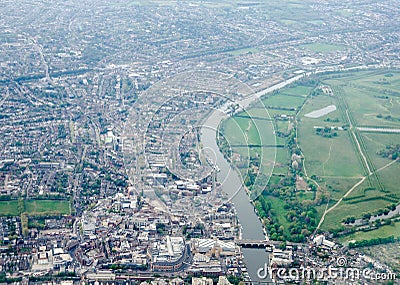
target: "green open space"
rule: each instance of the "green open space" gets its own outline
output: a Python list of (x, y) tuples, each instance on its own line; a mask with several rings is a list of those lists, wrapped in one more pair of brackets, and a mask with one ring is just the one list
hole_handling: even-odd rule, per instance
[(293, 116), (297, 113), (296, 112), (295, 110), (290, 110), (276, 109), (272, 109), (268, 108), (268, 112), (272, 118), (273, 117), (283, 115), (289, 116)]
[(25, 203), (25, 209), (28, 214), (31, 213), (51, 213), (70, 214), (70, 208), (69, 201), (63, 200), (27, 200)]
[[(350, 189), (363, 178), (361, 177), (344, 177), (334, 176), (331, 176), (327, 177), (322, 177), (322, 182), (318, 183), (329, 190), (330, 198), (332, 202), (336, 202)], [(356, 189), (351, 193), (356, 193), (358, 189)]]
[(265, 199), (271, 203), (271, 208), (274, 214), (277, 216), (280, 223), (284, 228), (288, 228), (289, 224), (287, 220), (285, 218), (286, 213), (285, 206), (285, 202), (280, 199), (276, 197), (272, 196), (265, 196)]
[(400, 237), (400, 222), (394, 222), (390, 225), (387, 225), (383, 226), (378, 229), (372, 231), (364, 232), (360, 231), (340, 238), (339, 239), (342, 243), (347, 244), (351, 241), (353, 240), (357, 241), (373, 239), (378, 238), (386, 238), (392, 236), (397, 237), (395, 238)]
[(308, 21), (306, 22), (312, 25), (320, 26), (324, 24), (325, 22), (322, 20), (310, 20), (312, 21)]
[(12, 200), (10, 201), (0, 201), (0, 216), (17, 216), (18, 214), (18, 201), (16, 200)]
[(289, 121), (283, 121), (277, 120), (275, 123), (276, 131), (278, 131), (284, 134), (287, 134), (288, 133), (290, 124)]
[(314, 87), (306, 85), (295, 85), (289, 88), (286, 88), (281, 91), (282, 94), (286, 94), (298, 96), (303, 96), (305, 97), (309, 95), (310, 93), (314, 88)]
[[(400, 164), (378, 154), (380, 150), (385, 149), (387, 145), (400, 144), (400, 135), (393, 133), (382, 133), (359, 131), (357, 127), (362, 126), (400, 128), (400, 90), (400, 72), (393, 70), (364, 70), (320, 75), (303, 80), (261, 98), (262, 103), (253, 104), (247, 111), (247, 117), (240, 113), (223, 122), (224, 134), (230, 142), (255, 143), (266, 141), (271, 142), (272, 122), (278, 134), (275, 143), (286, 147), (276, 149), (275, 166), (264, 196), (266, 200), (271, 201), (271, 209), (269, 213), (274, 224), (265, 226), (276, 234), (296, 234), (298, 239), (313, 228), (312, 224), (302, 229), (291, 215), (309, 215), (310, 219), (321, 219), (328, 203), (330, 208), (343, 198), (338, 206), (331, 210), (325, 217), (320, 230), (337, 230), (344, 227), (343, 220), (348, 217), (361, 218), (364, 213), (372, 213), (391, 204), (400, 202), (400, 192), (396, 178), (400, 172)], [(263, 149), (259, 147), (247, 148), (243, 147), (232, 151), (253, 158), (259, 156)], [(304, 115), (334, 104), (337, 110), (316, 118), (309, 118)], [(294, 182), (296, 175), (303, 175), (305, 183), (314, 191), (296, 191)], [(262, 174), (270, 173), (271, 149), (258, 168)], [(292, 153), (300, 151), (301, 157), (301, 169), (294, 167)], [(244, 177), (254, 175), (254, 164), (252, 169), (242, 165), (242, 173)], [(366, 237), (375, 235), (376, 230), (363, 233)], [(328, 95), (325, 88), (331, 88), (333, 93)], [(291, 205), (290, 207), (282, 207), (282, 202)], [(353, 188), (365, 176), (364, 182)], [(327, 45), (318, 47), (327, 51)], [(287, 115), (292, 117), (285, 118), (278, 115)], [(373, 173), (368, 174), (367, 165)], [(265, 111), (266, 105), (268, 109), (268, 117)], [(280, 226), (286, 229), (282, 233)], [(301, 212), (302, 207), (308, 210)], [(290, 131), (293, 127), (297, 132)]]
[(305, 157), (304, 166), (308, 175), (351, 177), (363, 175), (361, 168), (360, 163), (355, 153), (352, 145), (350, 141), (348, 133), (344, 132), (339, 133), (338, 137), (330, 138), (325, 138), (317, 136), (312, 126), (308, 126), (309, 129), (301, 129), (307, 127), (303, 125), (299, 132), (299, 142), (302, 146), (302, 150)]
[[(70, 202), (66, 200), (26, 200), (24, 204), (25, 204), (25, 211), (30, 215), (60, 214), (62, 215), (66, 214), (66, 215), (70, 214)], [(19, 215), (18, 208), (18, 200), (12, 200), (10, 201), (0, 201), (0, 216), (15, 216)]]
[(301, 48), (303, 48), (316, 52), (324, 53), (337, 51), (341, 51), (345, 49), (346, 47), (342, 45), (339, 45), (327, 43), (312, 43), (308, 44), (300, 45)]
[(373, 91), (362, 90), (348, 86), (336, 86), (336, 91), (337, 93), (341, 92), (345, 99), (354, 118), (355, 123), (359, 126), (395, 127), (398, 123), (398, 122), (382, 119), (384, 118), (379, 118), (380, 116), (385, 117), (391, 115), (391, 110), (385, 107), (381, 99), (377, 98), (377, 93)]
[[(353, 125), (362, 126), (400, 128), (400, 122), (396, 120), (398, 110), (397, 93), (400, 89), (399, 80), (399, 73), (395, 71), (391, 72), (383, 70), (373, 70), (338, 74), (330, 78), (322, 76), (322, 84), (326, 84), (332, 88), (338, 110), (328, 115), (332, 118), (339, 117), (340, 124), (349, 123), (344, 109), (348, 108), (349, 116)], [(330, 230), (342, 227), (342, 221), (347, 217), (361, 218), (364, 213), (371, 213), (379, 209), (400, 201), (398, 185), (395, 178), (400, 172), (399, 162), (392, 164), (386, 168), (380, 169), (391, 163), (389, 159), (382, 157), (376, 153), (388, 145), (392, 145), (399, 141), (400, 136), (396, 134), (364, 132), (355, 130), (362, 150), (372, 171), (381, 170), (369, 176), (362, 184), (357, 187), (333, 210), (327, 214), (321, 228), (323, 230)], [(299, 142), (305, 157), (305, 166), (309, 175), (314, 173), (322, 177), (324, 185), (329, 191), (332, 201), (336, 202), (366, 174), (362, 169), (364, 164), (351, 133), (347, 131), (338, 132), (338, 137), (328, 139), (321, 138), (312, 144), (304, 143), (300, 137), (308, 138), (312, 136), (310, 121), (318, 122), (325, 126), (330, 122), (314, 119), (302, 118), (299, 130)], [(336, 161), (329, 162), (331, 158), (323, 160), (328, 148), (328, 140), (337, 140), (339, 147), (335, 149), (331, 141), (329, 150), (334, 152)], [(364, 237), (370, 238), (381, 231), (379, 229), (363, 233)], [(303, 114), (309, 111), (309, 100), (302, 111)]]
[[(273, 122), (269, 118), (268, 114), (265, 109), (256, 107), (240, 113), (222, 122), (220, 126), (220, 130), (223, 134), (231, 149), (235, 156), (234, 160), (236, 165), (239, 169), (246, 184), (252, 182), (252, 193), (256, 196), (264, 189), (272, 172), (274, 167), (276, 147)], [(262, 174), (263, 175), (256, 175), (255, 172)]]
[(333, 85), (335, 92), (339, 93), (345, 98), (355, 122), (361, 126), (375, 126), (398, 127), (400, 122), (400, 76), (399, 72), (383, 70), (352, 73), (348, 75), (344, 74), (343, 77), (325, 80), (327, 84)]
[(299, 191), (295, 194), (298, 196), (299, 201), (310, 200), (308, 201), (313, 201), (315, 197), (315, 192), (311, 191), (307, 191), (301, 190), (303, 191)]
[(362, 137), (371, 159), (376, 168), (377, 169), (381, 168), (391, 162), (390, 160), (379, 155), (378, 152), (379, 151), (386, 148), (387, 145), (394, 145), (400, 143), (400, 134), (377, 133), (361, 132)]
[(344, 219), (348, 217), (352, 217), (361, 218), (363, 213), (370, 212), (376, 209), (383, 208), (392, 203), (388, 201), (383, 199), (377, 199), (372, 201), (359, 201), (355, 204), (352, 204), (343, 202), (332, 211), (328, 213), (325, 217), (324, 223), (322, 224), (321, 229), (328, 231), (336, 229), (341, 226)]
[(382, 184), (383, 184), (386, 195), (389, 196), (393, 197), (398, 204), (400, 200), (399, 173), (400, 175), (400, 162), (396, 162), (383, 170), (379, 172), (379, 177)]
[(305, 99), (304, 97), (300, 97), (292, 96), (284, 94), (277, 94), (279, 95), (274, 95), (270, 96), (263, 100), (264, 105), (268, 108), (269, 106), (273, 107), (290, 108), (297, 108), (302, 105)]
[(339, 109), (319, 118), (312, 118), (304, 117), (304, 114), (323, 108), (329, 105), (338, 105), (334, 97), (322, 96), (318, 96), (308, 100), (299, 115), (301, 121), (298, 130), (298, 141), (305, 158), (304, 166), (308, 175), (327, 176), (353, 177), (362, 175), (362, 169), (359, 161), (357, 157), (348, 132), (346, 131), (337, 131), (337, 137), (329, 138), (323, 137), (316, 135), (315, 127), (335, 126), (336, 127), (342, 125), (339, 123), (333, 123), (324, 121), (328, 118), (339, 118), (343, 122), (342, 115)]

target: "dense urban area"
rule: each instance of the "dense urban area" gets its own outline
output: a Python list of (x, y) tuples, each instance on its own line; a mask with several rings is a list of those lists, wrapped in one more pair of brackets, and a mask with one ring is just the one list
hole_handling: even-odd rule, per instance
[[(2, 0), (0, 14), (0, 284), (153, 284), (199, 284), (400, 284), (400, 192), (398, 184), (400, 168), (400, 8), (397, 0), (357, 0), (185, 1), (141, 0), (135, 1), (77, 0)], [(257, 227), (259, 234), (249, 232), (252, 226)]]

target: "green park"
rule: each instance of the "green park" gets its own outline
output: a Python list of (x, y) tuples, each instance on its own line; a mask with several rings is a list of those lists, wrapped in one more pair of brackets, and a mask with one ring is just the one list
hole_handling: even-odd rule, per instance
[(370, 239), (381, 236), (399, 236), (397, 217), (390, 214), (400, 202), (400, 191), (396, 177), (400, 172), (400, 74), (398, 70), (375, 69), (371, 70), (357, 70), (321, 74), (305, 77), (279, 90), (264, 96), (245, 110), (238, 112), (221, 123), (220, 128), (219, 144), (222, 151), (239, 170), (247, 189), (257, 193), (253, 203), (271, 239), (282, 240), (303, 241), (316, 232), (330, 232), (337, 236), (341, 236), (340, 242), (352, 240)]

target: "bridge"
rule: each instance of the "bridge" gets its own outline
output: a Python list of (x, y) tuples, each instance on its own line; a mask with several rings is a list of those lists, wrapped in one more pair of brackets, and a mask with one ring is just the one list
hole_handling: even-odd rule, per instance
[[(281, 241), (263, 240), (240, 239), (239, 239), (235, 239), (235, 244), (241, 247), (246, 248), (266, 248), (267, 251), (272, 251), (274, 245), (276, 247), (278, 246), (282, 243)], [(291, 242), (286, 242), (287, 247), (288, 246), (300, 246), (304, 244)]]
[(244, 248), (272, 248), (273, 245), (279, 245), (279, 242), (267, 240), (254, 240), (246, 239), (243, 239), (239, 240), (235, 240), (235, 243), (240, 246)]

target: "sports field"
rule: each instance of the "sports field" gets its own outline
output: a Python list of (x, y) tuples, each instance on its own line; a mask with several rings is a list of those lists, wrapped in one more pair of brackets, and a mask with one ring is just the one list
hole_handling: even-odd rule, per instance
[[(28, 212), (28, 215), (47, 215), (45, 214), (51, 215), (55, 214), (57, 215), (70, 214), (70, 202), (66, 200), (26, 200), (24, 204), (25, 206), (24, 212)], [(15, 216), (19, 215), (18, 208), (18, 200), (12, 200), (10, 201), (0, 201), (0, 216)]]

